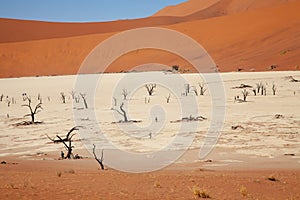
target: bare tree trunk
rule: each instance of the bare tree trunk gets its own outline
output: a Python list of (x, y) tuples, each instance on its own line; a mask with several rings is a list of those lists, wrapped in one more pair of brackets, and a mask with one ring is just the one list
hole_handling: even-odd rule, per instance
[(81, 93), (80, 94), (82, 98), (84, 103), (85, 109), (88, 109), (88, 106), (86, 100), (85, 94)]
[(124, 121), (127, 122), (128, 122), (128, 120), (126, 112), (123, 108), (124, 104), (123, 102), (120, 107), (121, 112), (123, 113)]
[(103, 149), (102, 151), (101, 158), (99, 159), (96, 154), (95, 152), (95, 148), (96, 148), (95, 144), (93, 144), (93, 154), (96, 161), (97, 161), (103, 171), (105, 169), (103, 163)]

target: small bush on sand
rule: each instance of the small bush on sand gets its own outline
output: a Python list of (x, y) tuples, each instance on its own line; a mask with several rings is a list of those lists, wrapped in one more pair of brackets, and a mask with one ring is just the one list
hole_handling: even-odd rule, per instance
[(60, 177), (62, 176), (62, 173), (61, 172), (57, 172), (57, 176)]
[(276, 178), (275, 177), (274, 175), (270, 175), (267, 179), (267, 180), (271, 181), (275, 181), (273, 182), (278, 181), (280, 181)]
[(241, 195), (245, 197), (248, 196), (248, 192), (245, 186), (242, 185), (240, 189), (240, 193), (243, 194)]
[(193, 192), (196, 197), (203, 198), (211, 198), (209, 194), (208, 194), (206, 190), (203, 189), (201, 190), (195, 187), (193, 188)]

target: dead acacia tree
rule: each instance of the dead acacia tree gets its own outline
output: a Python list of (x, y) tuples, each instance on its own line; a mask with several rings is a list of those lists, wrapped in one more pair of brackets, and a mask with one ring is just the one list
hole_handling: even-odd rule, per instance
[(249, 93), (245, 88), (242, 92), (243, 96), (243, 101), (246, 102), (247, 101), (247, 97), (249, 94)]
[(272, 89), (273, 95), (276, 95), (276, 91), (277, 89), (274, 83), (273, 82)]
[(39, 92), (38, 95), (37, 99), (41, 104), (42, 102), (42, 98)]
[(171, 94), (169, 94), (169, 95), (164, 98), (166, 98), (166, 102), (169, 103), (170, 102)]
[(83, 99), (83, 104), (84, 102), (85, 109), (88, 109), (88, 105), (86, 99), (86, 94), (84, 93), (80, 93), (81, 98)]
[(185, 97), (186, 95), (187, 97), (190, 92), (190, 84), (184, 84), (185, 92)]
[(263, 89), (263, 85), (261, 81), (260, 83), (256, 83), (257, 90), (257, 94), (259, 94), (261, 89)]
[(11, 99), (7, 96), (6, 98), (7, 106), (10, 107), (11, 103)]
[(194, 95), (198, 96), (198, 92), (197, 88), (193, 86), (192, 89), (192, 91), (196, 94)]
[(291, 82), (300, 82), (300, 80), (295, 79), (293, 76), (286, 77), (291, 80), (289, 81)]
[(76, 93), (73, 89), (70, 93), (73, 100), (75, 100), (75, 97)]
[(206, 90), (205, 83), (198, 83), (198, 84), (200, 88), (200, 94), (202, 97), (205, 93), (207, 89)]
[(151, 83), (150, 84), (146, 84), (145, 86), (147, 90), (149, 96), (152, 96), (154, 92), (155, 87), (156, 89), (156, 84), (154, 83), (155, 84)]
[(123, 88), (122, 92), (123, 100), (126, 100), (128, 95), (128, 93), (127, 89)]
[(66, 102), (66, 94), (63, 92), (60, 93), (61, 97), (61, 100), (64, 105)]
[[(72, 132), (76, 130), (80, 130), (79, 129), (80, 126), (75, 126), (77, 127), (74, 127), (68, 132), (64, 138), (60, 137), (62, 136), (56, 135), (56, 136), (58, 139), (53, 138), (55, 139), (50, 138), (46, 133), (46, 135), (52, 142), (57, 143), (63, 143), (67, 151), (67, 155), (64, 157), (62, 158), (65, 159), (65, 158), (69, 159), (73, 158), (73, 150), (74, 146), (72, 146), (72, 137), (76, 134), (73, 134), (71, 135)], [(62, 155), (64, 155), (63, 153)]]
[(127, 115), (127, 114), (123, 107), (124, 107), (124, 103), (122, 102), (120, 106), (120, 110), (113, 108), (111, 109), (117, 112), (119, 114), (124, 118), (124, 122), (128, 122), (129, 121)]
[(105, 169), (103, 163), (103, 151), (102, 149), (101, 158), (98, 158), (95, 152), (96, 147), (94, 143), (93, 145), (93, 154), (95, 159), (99, 164), (102, 170), (104, 170)]
[(70, 130), (69, 131), (63, 139), (61, 138), (63, 137), (58, 137), (58, 135), (55, 136), (60, 139), (50, 138), (46, 133), (46, 135), (48, 138), (49, 139), (53, 142), (55, 143), (59, 143), (63, 141), (66, 142), (70, 141), (75, 134), (70, 135), (72, 134), (71, 133), (77, 130), (79, 130), (80, 126), (76, 126), (74, 127)]
[(31, 118), (31, 124), (37, 123), (35, 121), (35, 115), (41, 111), (43, 109), (41, 105), (42, 105), (42, 103), (38, 103), (35, 107), (34, 110), (31, 104), (32, 102), (31, 103), (31, 98), (26, 96), (26, 100), (28, 101), (27, 103), (29, 104), (25, 104), (21, 106), (28, 107), (30, 111), (31, 112), (23, 117), (25, 117), (30, 116)]

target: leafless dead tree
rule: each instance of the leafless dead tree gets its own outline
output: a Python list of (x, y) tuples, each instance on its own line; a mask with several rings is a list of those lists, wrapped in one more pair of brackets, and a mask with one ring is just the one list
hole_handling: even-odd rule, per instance
[(274, 83), (273, 82), (272, 87), (273, 95), (276, 95), (276, 91), (277, 89)]
[(86, 94), (82, 93), (80, 93), (81, 98), (82, 97), (85, 108), (86, 109), (88, 109), (88, 105), (86, 99)]
[(154, 83), (155, 84), (151, 83), (150, 84), (146, 84), (145, 86), (147, 90), (149, 96), (152, 96), (154, 92), (155, 87), (156, 89), (156, 84)]
[(197, 88), (193, 86), (192, 85), (192, 90), (197, 97), (199, 95), (198, 92)]
[(260, 83), (256, 83), (257, 90), (257, 94), (259, 94), (261, 89), (263, 88), (263, 85), (261, 81)]
[(207, 89), (206, 90), (205, 83), (198, 83), (198, 84), (200, 88), (200, 94), (202, 97), (205, 93)]
[(121, 115), (124, 119), (124, 122), (128, 122), (127, 114), (123, 107), (124, 107), (124, 103), (122, 102), (120, 106), (120, 111), (117, 109), (113, 108), (111, 109), (117, 112), (117, 113)]
[(7, 106), (10, 107), (11, 103), (11, 99), (7, 96), (6, 99)]
[(31, 112), (23, 117), (30, 116), (31, 116), (31, 122), (32, 124), (35, 123), (35, 115), (41, 111), (43, 109), (41, 105), (42, 105), (42, 103), (38, 103), (35, 107), (36, 108), (32, 109), (31, 100), (31, 98), (26, 96), (27, 98), (28, 104), (25, 104), (21, 106), (28, 107), (30, 111)]
[[(72, 137), (76, 134), (73, 134), (71, 135), (72, 132), (76, 130), (80, 130), (79, 129), (80, 126), (75, 126), (77, 127), (74, 127), (68, 132), (64, 138), (60, 137), (62, 136), (57, 135), (55, 136), (59, 139), (52, 139), (47, 135), (46, 135), (49, 139), (55, 143), (63, 143), (67, 151), (67, 153), (66, 157), (63, 157), (63, 159), (65, 158), (70, 159), (74, 157), (72, 152), (74, 147), (73, 145), (72, 147)], [(62, 155), (64, 155), (63, 152)]]
[(289, 81), (291, 82), (300, 82), (300, 80), (295, 79), (293, 76), (286, 77), (291, 80)]
[(187, 97), (190, 92), (190, 84), (184, 84), (185, 92), (185, 97), (186, 95)]
[(69, 131), (63, 139), (61, 138), (63, 137), (58, 137), (58, 135), (55, 136), (60, 139), (56, 139), (54, 138), (55, 139), (50, 138), (46, 133), (46, 135), (52, 142), (57, 143), (64, 142), (62, 141), (66, 142), (70, 141), (75, 134), (73, 134), (71, 135), (72, 132), (76, 130), (79, 130), (80, 126), (76, 126), (74, 127), (70, 130)]
[(123, 88), (122, 92), (123, 100), (126, 100), (128, 95), (128, 93), (127, 89)]
[(74, 99), (75, 97), (74, 101), (75, 99), (75, 103), (79, 103), (80, 101), (80, 96), (75, 96)]
[(76, 93), (73, 89), (70, 93), (73, 100), (75, 100), (75, 97)]
[(62, 102), (64, 105), (66, 102), (66, 96), (64, 92), (62, 92), (60, 93)]
[(94, 143), (93, 146), (93, 154), (95, 159), (99, 164), (102, 170), (106, 169), (104, 168), (103, 159), (103, 149), (101, 153), (101, 158), (98, 158), (95, 152), (96, 147)]
[(37, 98), (40, 103), (42, 103), (42, 98), (40, 94), (41, 93), (38, 93), (38, 97)]
[(245, 88), (242, 92), (243, 96), (243, 101), (246, 102), (247, 101), (247, 97), (249, 94), (249, 93)]
[(169, 103), (170, 102), (171, 94), (169, 94), (169, 95), (164, 98), (166, 98), (166, 102)]

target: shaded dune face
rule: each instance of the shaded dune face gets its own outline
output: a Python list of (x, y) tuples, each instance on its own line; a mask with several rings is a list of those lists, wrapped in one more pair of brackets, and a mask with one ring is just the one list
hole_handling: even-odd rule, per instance
[[(211, 0), (207, 1), (197, 0), (192, 0), (178, 5), (165, 8), (151, 17), (140, 19), (93, 23), (58, 23), (4, 19), (0, 19), (1, 30), (0, 35), (0, 77), (9, 77), (76, 74), (81, 64), (91, 50), (104, 40), (117, 33), (134, 28), (149, 27), (162, 27), (178, 31), (192, 38), (202, 45), (212, 57), (218, 66), (221, 72), (235, 71), (239, 70), (246, 71), (287, 70), (298, 70), (300, 64), (297, 56), (300, 52), (300, 15), (298, 11), (300, 7), (300, 0), (267, 0), (263, 1), (251, 0), (240, 1), (236, 0)], [(169, 66), (179, 65), (183, 71), (194, 72), (193, 67), (177, 55), (159, 50), (146, 49), (136, 52), (131, 52), (120, 57), (105, 72), (116, 72), (129, 71), (137, 66), (149, 63), (158, 63)], [(142, 70), (156, 70), (165, 69), (164, 67), (152, 69), (149, 65)]]

